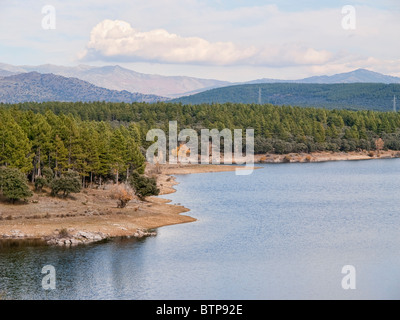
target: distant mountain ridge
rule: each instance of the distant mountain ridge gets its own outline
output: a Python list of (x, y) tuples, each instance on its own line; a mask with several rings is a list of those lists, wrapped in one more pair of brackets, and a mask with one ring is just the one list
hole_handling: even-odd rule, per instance
[(122, 91), (137, 92), (145, 94), (152, 94), (165, 97), (174, 98), (190, 95), (206, 91), (211, 89), (224, 87), (239, 84), (280, 83), (317, 83), (322, 84), (345, 83), (400, 83), (400, 78), (386, 75), (364, 69), (360, 69), (345, 73), (336, 74), (331, 76), (317, 76), (296, 80), (271, 79), (267, 78), (244, 82), (236, 82), (224, 81), (183, 76), (164, 76), (140, 73), (117, 65), (100, 67), (84, 65), (80, 65), (72, 67), (47, 64), (36, 66), (16, 66), (0, 63), (0, 76), (7, 76), (21, 73), (38, 72), (44, 74), (50, 73), (67, 77), (71, 77), (86, 81), (97, 86), (112, 90)]
[(400, 78), (392, 76), (385, 75), (375, 72), (364, 69), (359, 69), (354, 71), (346, 73), (337, 74), (332, 76), (317, 76), (304, 79), (302, 83), (315, 83), (324, 84), (347, 83), (382, 83), (387, 84), (400, 83)]
[[(137, 91), (145, 96), (153, 96), (172, 98), (177, 98), (196, 94), (213, 89), (228, 87), (233, 85), (246, 84), (281, 83), (304, 83), (325, 84), (348, 83), (380, 83), (385, 84), (400, 83), (400, 78), (386, 75), (364, 69), (360, 69), (345, 73), (342, 73), (329, 76), (317, 76), (296, 80), (282, 80), (266, 78), (247, 82), (238, 83), (232, 82), (181, 76), (168, 76), (154, 75), (141, 73), (118, 66), (104, 66), (100, 67), (84, 65), (80, 65), (72, 67), (48, 64), (36, 66), (16, 66), (8, 64), (0, 63), (0, 77), (5, 77), (24, 73), (37, 72), (41, 74), (52, 74), (60, 76), (82, 80), (95, 86), (113, 91), (127, 91), (138, 97)], [(144, 98), (145, 101), (149, 100), (153, 102), (154, 98)], [(128, 94), (125, 92), (125, 100)], [(18, 94), (23, 94), (21, 90)]]
[(50, 73), (67, 77), (71, 77), (86, 81), (100, 87), (106, 88), (112, 90), (135, 92), (139, 92), (145, 94), (151, 94), (173, 98), (214, 88), (226, 86), (232, 84), (229, 82), (210, 79), (204, 79), (182, 76), (166, 76), (146, 74), (141, 73), (118, 66), (108, 66), (98, 67), (83, 65), (79, 65), (75, 67), (58, 66), (49, 64), (37, 66), (14, 66), (0, 63), (0, 69), (13, 74), (35, 72), (46, 74)]
[(2, 70), (0, 68), (0, 77), (11, 76), (11, 75), (15, 75), (16, 74), (10, 71), (4, 70)]
[(326, 84), (351, 83), (383, 83), (385, 84), (400, 83), (400, 77), (390, 76), (364, 69), (358, 69), (353, 71), (345, 73), (336, 74), (331, 76), (315, 76), (297, 80), (285, 80), (269, 79), (267, 78), (246, 82), (242, 84), (277, 83), (303, 83)]
[(154, 95), (147, 95), (139, 93), (133, 93), (126, 91), (111, 90), (99, 87), (85, 81), (75, 78), (69, 78), (52, 74), (42, 74), (35, 72), (28, 72), (4, 77), (0, 77), (0, 102), (5, 103), (37, 102), (52, 101), (79, 102), (80, 101), (84, 102), (95, 101), (120, 102), (149, 102), (164, 101), (168, 99), (166, 98)]

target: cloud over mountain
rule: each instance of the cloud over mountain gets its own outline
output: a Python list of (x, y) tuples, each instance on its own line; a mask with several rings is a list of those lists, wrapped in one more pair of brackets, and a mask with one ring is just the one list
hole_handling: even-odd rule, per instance
[(334, 56), (329, 52), (295, 44), (287, 44), (279, 46), (263, 47), (238, 45), (232, 42), (212, 42), (199, 37), (185, 37), (171, 33), (163, 29), (157, 29), (144, 32), (135, 29), (127, 22), (119, 20), (104, 20), (95, 26), (91, 31), (90, 40), (80, 58), (87, 61), (99, 59), (130, 62), (145, 61), (166, 63), (187, 64), (222, 65), (266, 65), (271, 66), (306, 65), (322, 64), (328, 62)]

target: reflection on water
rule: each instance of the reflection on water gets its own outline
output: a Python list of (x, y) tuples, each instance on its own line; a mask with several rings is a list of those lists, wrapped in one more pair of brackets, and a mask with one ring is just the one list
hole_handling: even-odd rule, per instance
[[(179, 176), (178, 192), (165, 197), (192, 209), (189, 214), (199, 219), (194, 223), (159, 228), (157, 237), (140, 240), (128, 239), (72, 248), (34, 247), (9, 247), (0, 250), (0, 294), (13, 299), (396, 299), (400, 298), (400, 197), (396, 194), (400, 186), (400, 159), (375, 161), (269, 165), (249, 176), (238, 176), (229, 172)], [(345, 291), (341, 286), (343, 276), (341, 272), (343, 265), (354, 265), (357, 271), (357, 289)], [(44, 291), (41, 286), (42, 277), (41, 270), (44, 265), (53, 265), (56, 269), (56, 291)]]
[(39, 239), (0, 239), (0, 251), (12, 250), (13, 249), (23, 247), (34, 247), (45, 246), (46, 244), (47, 243), (43, 240)]

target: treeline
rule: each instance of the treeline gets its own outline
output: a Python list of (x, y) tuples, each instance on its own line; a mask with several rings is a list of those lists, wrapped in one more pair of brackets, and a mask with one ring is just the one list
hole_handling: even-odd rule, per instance
[(276, 153), (280, 154), (296, 152), (375, 150), (377, 138), (382, 138), (386, 149), (400, 150), (400, 113), (388, 112), (337, 110), (283, 106), (249, 104), (182, 105), (175, 103), (157, 103), (153, 104), (141, 103), (108, 103), (104, 102), (80, 103), (47, 102), (0, 106), (0, 166), (8, 166), (17, 168), (28, 175), (33, 182), (36, 176), (41, 176), (41, 172), (44, 167), (50, 167), (58, 177), (70, 169), (80, 173), (83, 185), (92, 182), (101, 183), (105, 180), (121, 181), (128, 178), (129, 174), (135, 170), (142, 173), (145, 167), (145, 151), (152, 142), (146, 142), (147, 131), (156, 128), (162, 129), (168, 134), (168, 121), (178, 121), (178, 130), (189, 128), (199, 131), (204, 128), (221, 130), (227, 128), (231, 130), (253, 128), (255, 132), (255, 153)]
[(33, 183), (37, 177), (41, 177), (44, 168), (52, 169), (55, 177), (61, 177), (72, 171), (79, 174), (83, 186), (95, 182), (100, 184), (106, 180), (119, 181), (123, 179), (127, 180), (130, 173), (136, 171), (143, 174), (145, 167), (145, 159), (140, 149), (141, 134), (138, 126), (133, 123), (126, 126), (112, 126), (110, 122), (98, 121), (84, 121), (77, 116), (61, 114), (57, 115), (49, 110), (43, 113), (36, 113), (32, 111), (23, 111), (16, 108), (0, 108), (0, 166), (16, 168), (28, 176)]

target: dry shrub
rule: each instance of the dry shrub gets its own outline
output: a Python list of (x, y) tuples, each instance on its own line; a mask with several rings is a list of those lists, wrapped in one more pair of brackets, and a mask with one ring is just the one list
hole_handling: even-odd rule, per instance
[(377, 153), (378, 153), (378, 157), (380, 157), (380, 152), (383, 150), (385, 142), (384, 144), (384, 141), (381, 139), (383, 138), (378, 138), (380, 139), (375, 140), (375, 144)]
[(117, 200), (118, 202), (118, 208), (125, 208), (129, 201), (131, 201), (134, 197), (134, 193), (131, 187), (125, 184), (121, 184), (116, 186), (112, 189), (111, 196), (111, 198)]
[(59, 237), (68, 237), (69, 235), (69, 233), (67, 229), (66, 228), (62, 228), (59, 232)]
[(291, 162), (292, 158), (290, 155), (286, 155), (283, 160), (283, 162), (287, 163)]

